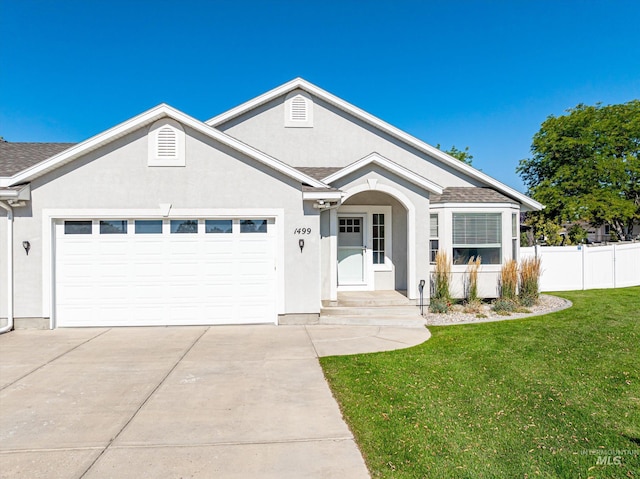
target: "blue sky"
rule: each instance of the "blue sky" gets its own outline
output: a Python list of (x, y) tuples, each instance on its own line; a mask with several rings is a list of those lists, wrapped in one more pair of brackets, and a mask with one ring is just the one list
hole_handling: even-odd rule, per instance
[(523, 185), (515, 170), (519, 160), (529, 156), (530, 140), (548, 115), (558, 115), (580, 103), (621, 103), (640, 97), (640, 1), (537, 0), (393, 1), (195, 0), (0, 0), (0, 135), (9, 141), (80, 142), (164, 101), (202, 121), (299, 76), (433, 145), (470, 147), (475, 167), (523, 192)]

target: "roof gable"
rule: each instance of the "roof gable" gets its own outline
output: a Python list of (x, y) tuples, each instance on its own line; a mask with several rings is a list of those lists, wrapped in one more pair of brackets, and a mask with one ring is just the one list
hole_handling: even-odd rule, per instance
[(341, 99), (301, 78), (297, 78), (210, 119), (204, 123), (214, 127), (217, 127), (244, 114), (294, 90), (300, 89), (311, 94), (391, 136), (444, 164), (514, 199), (529, 209), (538, 210), (542, 209), (543, 205), (523, 194), (457, 159), (393, 126), (357, 107)]
[(41, 161), (32, 163), (10, 176), (0, 177), (0, 187), (6, 187), (30, 181), (70, 162), (86, 154), (138, 129), (149, 125), (163, 118), (170, 118), (246, 155), (304, 184), (319, 188), (328, 187), (324, 183), (228, 135), (165, 104), (162, 104), (143, 113), (81, 143), (73, 145), (54, 155)]
[(370, 164), (375, 164), (420, 187), (432, 193), (443, 194), (443, 188), (435, 183), (430, 181), (406, 168), (376, 153), (373, 153), (331, 174), (322, 179), (323, 182), (330, 184)]

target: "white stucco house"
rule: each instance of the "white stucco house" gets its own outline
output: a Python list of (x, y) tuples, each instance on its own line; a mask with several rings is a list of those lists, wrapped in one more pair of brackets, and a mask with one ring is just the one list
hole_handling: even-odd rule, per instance
[(399, 291), (416, 304), (421, 279), (428, 283), (435, 249), (446, 250), (454, 260), (453, 271), (459, 293), (468, 257), (481, 254), (480, 293), (487, 297), (496, 296), (498, 272), (505, 261), (518, 256), (519, 212), (542, 208), (539, 203), (477, 170), (310, 83), (298, 78), (204, 122), (163, 104), (78, 144), (0, 143), (0, 316), (5, 323), (51, 327), (315, 322), (325, 304), (336, 304), (342, 291)]

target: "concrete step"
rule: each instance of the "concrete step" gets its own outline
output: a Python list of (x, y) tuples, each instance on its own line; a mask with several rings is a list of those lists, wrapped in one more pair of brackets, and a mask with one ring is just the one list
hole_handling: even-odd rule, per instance
[(396, 291), (373, 291), (369, 292), (344, 292), (338, 293), (338, 301), (330, 306), (357, 307), (397, 306), (415, 305), (417, 301), (408, 299), (406, 296)]
[(400, 306), (387, 306), (365, 307), (346, 307), (341, 305), (339, 306), (325, 307), (321, 308), (320, 316), (343, 316), (388, 317), (396, 317), (419, 316), (419, 308), (416, 306), (410, 306), (406, 305)]
[(410, 328), (424, 328), (426, 325), (425, 320), (420, 315), (399, 317), (381, 316), (325, 316), (321, 315), (317, 324), (324, 325), (340, 325), (363, 326), (386, 326)]

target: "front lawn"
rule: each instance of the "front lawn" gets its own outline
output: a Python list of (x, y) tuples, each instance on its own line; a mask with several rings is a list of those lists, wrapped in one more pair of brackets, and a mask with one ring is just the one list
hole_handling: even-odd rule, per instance
[(640, 478), (640, 287), (624, 289), (558, 293), (575, 303), (572, 308), (549, 315), (526, 319), (460, 326), (430, 327), (432, 338), (421, 346), (392, 352), (320, 359), (325, 374), (361, 449), (373, 477), (414, 478)]

